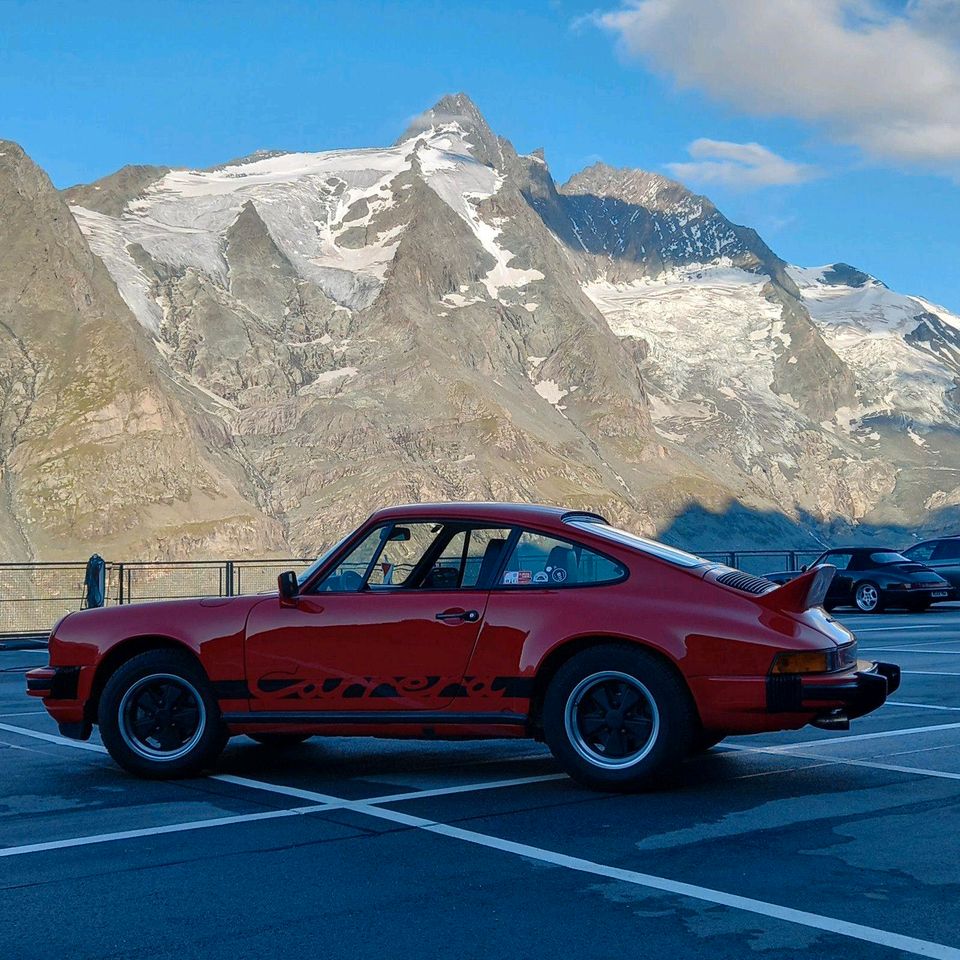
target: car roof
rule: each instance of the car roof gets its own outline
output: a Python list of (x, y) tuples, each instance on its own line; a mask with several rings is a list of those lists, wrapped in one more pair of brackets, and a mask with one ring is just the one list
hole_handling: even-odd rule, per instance
[(867, 554), (877, 552), (883, 552), (900, 553), (898, 549), (886, 546), (877, 546), (861, 547), (854, 547), (832, 548), (826, 551), (826, 553), (842, 553)]
[(533, 504), (467, 501), (463, 502), (450, 502), (405, 504), (384, 508), (374, 513), (369, 520), (374, 522), (421, 518), (448, 520), (458, 519), (509, 524), (546, 524), (552, 527), (558, 527), (565, 519), (580, 516), (600, 520), (604, 519), (597, 514), (587, 511), (547, 505)]

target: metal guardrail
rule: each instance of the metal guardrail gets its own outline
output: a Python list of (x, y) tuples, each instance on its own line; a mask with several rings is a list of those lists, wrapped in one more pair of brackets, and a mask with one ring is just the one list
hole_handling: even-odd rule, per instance
[[(302, 558), (213, 561), (126, 561), (106, 564), (104, 598), (106, 606), (202, 596), (224, 597), (265, 592), (275, 589), (277, 575), (284, 570), (305, 568), (313, 560)], [(84, 605), (85, 562), (48, 562), (44, 563), (0, 563), (0, 642), (15, 638), (44, 638), (60, 618)], [(703, 551), (699, 556), (756, 574), (785, 569), (797, 570), (817, 557), (820, 552), (784, 550), (776, 551), (745, 550), (741, 551)]]

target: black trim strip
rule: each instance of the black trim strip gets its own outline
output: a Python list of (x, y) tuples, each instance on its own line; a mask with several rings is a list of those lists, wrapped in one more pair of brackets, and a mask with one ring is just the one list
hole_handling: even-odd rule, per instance
[(490, 725), (526, 725), (527, 715), (508, 713), (450, 713), (434, 711), (380, 711), (376, 712), (324, 711), (272, 712), (252, 711), (248, 713), (224, 713), (223, 720), (228, 723), (247, 724), (298, 724), (302, 725), (355, 724), (471, 725), (475, 724)]
[(217, 699), (248, 699), (252, 696), (247, 683), (245, 680), (219, 680), (212, 683), (214, 694)]

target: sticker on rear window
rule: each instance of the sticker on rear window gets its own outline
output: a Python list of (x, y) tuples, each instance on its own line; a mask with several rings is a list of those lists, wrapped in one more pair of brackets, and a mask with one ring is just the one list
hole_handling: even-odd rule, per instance
[(504, 573), (502, 582), (507, 585), (526, 584), (532, 583), (533, 575), (531, 570), (521, 570), (519, 571), (508, 571)]

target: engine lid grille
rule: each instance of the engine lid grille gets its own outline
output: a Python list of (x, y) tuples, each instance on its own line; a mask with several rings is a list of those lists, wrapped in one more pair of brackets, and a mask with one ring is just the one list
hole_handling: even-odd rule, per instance
[(732, 570), (717, 577), (717, 582), (744, 592), (759, 595), (766, 593), (772, 588), (776, 588), (777, 584), (765, 578), (755, 576), (736, 570)]

